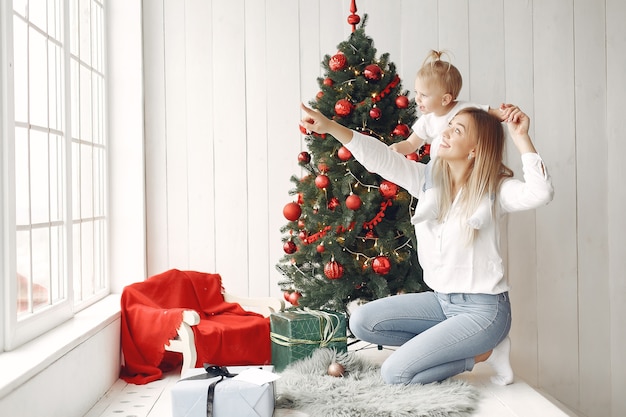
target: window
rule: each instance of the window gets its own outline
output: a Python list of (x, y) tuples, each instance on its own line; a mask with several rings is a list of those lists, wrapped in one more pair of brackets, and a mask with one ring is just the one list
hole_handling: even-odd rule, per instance
[(2, 35), (7, 47), (2, 59), (14, 64), (1, 66), (14, 70), (1, 75), (6, 89), (3, 93), (2, 144), (4, 181), (2, 206), (3, 214), (3, 280), (9, 280), (3, 303), (5, 322), (5, 349), (10, 349), (44, 332), (107, 294), (109, 288), (106, 269), (107, 225), (106, 209), (107, 145), (105, 126), (105, 92), (104, 1), (88, 0), (12, 0), (3, 12)]

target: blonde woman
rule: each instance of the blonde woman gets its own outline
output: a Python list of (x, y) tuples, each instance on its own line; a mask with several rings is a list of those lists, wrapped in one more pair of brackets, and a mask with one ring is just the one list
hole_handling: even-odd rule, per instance
[[(513, 382), (513, 374), (509, 362), (510, 343), (508, 336), (511, 320), (508, 280), (504, 273), (499, 245), (500, 235), (498, 218), (508, 212), (537, 208), (551, 201), (553, 193), (550, 177), (528, 134), (530, 119), (516, 106), (503, 106), (501, 119), (506, 121), (511, 138), (521, 155), (524, 173), (524, 181), (512, 178), (512, 172), (503, 163), (505, 135), (500, 120), (481, 109), (469, 108), (458, 111), (442, 134), (437, 160), (433, 168), (433, 189), (436, 193), (439, 210), (437, 217), (415, 224), (419, 257), (426, 283), (433, 291), (392, 296), (367, 303), (355, 310), (349, 320), (350, 329), (357, 338), (375, 344), (399, 347), (383, 362), (381, 370), (384, 380), (390, 384), (427, 383), (439, 381), (472, 369), (477, 362), (486, 361), (493, 366), (496, 374), (491, 381), (504, 386)], [(301, 105), (304, 115), (301, 125), (309, 131), (330, 134), (348, 148), (354, 157), (369, 170), (402, 187), (420, 200), (423, 194), (425, 165), (414, 163), (376, 139), (351, 130), (327, 118), (317, 111)], [(491, 219), (479, 229), (472, 228), (467, 221), (480, 205), (489, 205), (493, 214)]]

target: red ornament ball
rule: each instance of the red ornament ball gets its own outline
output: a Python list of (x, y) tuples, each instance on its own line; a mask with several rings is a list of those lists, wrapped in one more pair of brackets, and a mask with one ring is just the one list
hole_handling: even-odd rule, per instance
[(334, 81), (330, 78), (325, 78), (323, 81), (323, 85), (331, 87), (332, 85), (333, 87)]
[(316, 187), (320, 189), (323, 189), (328, 187), (330, 183), (330, 180), (327, 175), (321, 174), (316, 177), (315, 182)]
[(378, 120), (382, 115), (382, 111), (377, 107), (373, 107), (369, 112), (370, 117), (375, 120)]
[(319, 91), (316, 95), (316, 97), (319, 101), (324, 95), (323, 91)]
[(337, 155), (340, 160), (345, 162), (345, 161), (349, 160), (352, 156), (351, 152), (344, 146), (343, 146), (337, 151)]
[(284, 217), (288, 220), (293, 221), (297, 220), (300, 216), (302, 212), (300, 205), (294, 202), (289, 202), (291, 203), (286, 204), (283, 209), (283, 213)]
[(324, 269), (324, 273), (326, 277), (332, 280), (341, 278), (343, 276), (344, 270), (343, 266), (339, 263), (338, 262), (333, 260), (334, 261), (330, 261), (325, 265)]
[(285, 301), (289, 301), (289, 297), (291, 293), (290, 291), (285, 291), (283, 292), (283, 296), (285, 300)]
[(318, 170), (322, 173), (325, 173), (329, 171), (329, 169), (328, 165), (324, 162), (319, 162), (317, 166)]
[(382, 255), (375, 258), (372, 263), (372, 268), (376, 273), (380, 275), (384, 275), (388, 274), (391, 268), (391, 263), (389, 259), (385, 256)]
[(389, 181), (385, 180), (383, 180), (380, 185), (379, 187), (379, 191), (382, 196), (386, 199), (390, 199), (394, 197), (395, 197), (398, 192), (398, 186), (395, 184)]
[(283, 248), (284, 252), (288, 254), (292, 254), (296, 252), (297, 251), (297, 247), (295, 243), (291, 240), (289, 240), (284, 244)]
[(347, 60), (344, 54), (342, 53), (338, 53), (336, 54), (330, 58), (329, 63), (329, 68), (333, 71), (339, 71), (346, 67), (347, 61)]
[(347, 116), (351, 113), (354, 107), (352, 103), (349, 100), (345, 99), (341, 99), (336, 102), (334, 109), (337, 115), (342, 117)]
[(297, 306), (299, 305), (298, 301), (302, 294), (296, 291), (295, 291), (290, 293), (287, 301), (293, 305), (293, 306)]
[(298, 160), (299, 164), (303, 165), (309, 163), (311, 159), (311, 157), (309, 153), (305, 151), (298, 153)]
[(354, 194), (350, 194), (346, 199), (346, 207), (354, 211), (358, 210), (361, 206), (362, 205), (362, 201), (359, 196)]
[(412, 152), (412, 153), (406, 155), (406, 158), (410, 160), (417, 161), (415, 162), (419, 161), (420, 157), (419, 156), (416, 152)]
[(406, 138), (409, 136), (410, 132), (410, 128), (405, 124), (397, 124), (392, 133), (394, 136), (398, 136)]
[(317, 245), (316, 249), (317, 253), (323, 253), (325, 251), (325, 247), (324, 244), (321, 244)]
[(382, 75), (382, 71), (380, 67), (375, 64), (371, 64), (366, 66), (364, 70), (364, 77), (371, 81), (377, 81), (381, 79)]
[(407, 108), (409, 104), (409, 100), (407, 96), (403, 95), (401, 95), (397, 97), (395, 101), (397, 107), (401, 109), (403, 109)]

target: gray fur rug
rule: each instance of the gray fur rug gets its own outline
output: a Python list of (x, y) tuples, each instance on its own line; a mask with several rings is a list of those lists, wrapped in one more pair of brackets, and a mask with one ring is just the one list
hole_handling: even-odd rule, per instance
[[(373, 364), (351, 352), (339, 353), (330, 349), (317, 349), (311, 357), (292, 363), (280, 374), (280, 378), (276, 381), (276, 408), (296, 409), (315, 417), (463, 417), (471, 415), (477, 403), (478, 393), (475, 388), (463, 381), (451, 379), (443, 382), (424, 385), (415, 384), (405, 385), (388, 385), (381, 379), (379, 366)], [(328, 366), (334, 362), (342, 364), (346, 370), (344, 377), (335, 377), (327, 375)]]

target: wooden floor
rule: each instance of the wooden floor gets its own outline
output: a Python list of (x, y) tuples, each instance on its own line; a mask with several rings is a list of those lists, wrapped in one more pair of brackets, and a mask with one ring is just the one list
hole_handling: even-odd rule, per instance
[[(492, 384), (489, 378), (492, 374), (491, 369), (486, 364), (478, 364), (473, 372), (462, 374), (456, 377), (467, 381), (477, 387), (481, 395), (478, 408), (474, 416), (483, 417), (576, 417), (576, 414), (554, 404), (523, 381), (517, 380), (511, 385), (504, 387)], [(121, 380), (117, 381), (106, 394), (90, 411), (85, 417), (171, 417), (170, 387), (180, 378), (178, 373), (167, 374), (162, 380), (141, 386), (128, 384)], [(378, 350), (375, 346), (357, 345), (353, 347), (360, 355), (364, 355), (374, 361), (381, 362), (390, 353), (388, 349)], [(306, 417), (306, 414), (291, 410), (276, 410), (273, 417)]]

